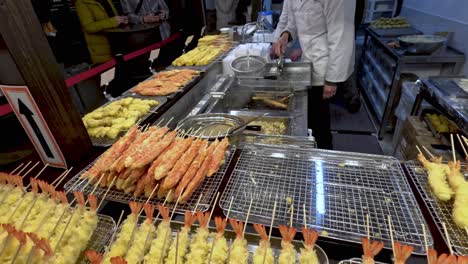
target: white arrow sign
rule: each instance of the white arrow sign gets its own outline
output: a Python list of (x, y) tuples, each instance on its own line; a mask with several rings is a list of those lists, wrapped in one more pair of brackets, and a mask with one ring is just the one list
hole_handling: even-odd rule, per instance
[(0, 88), (6, 97), (9, 103), (33, 144), (36, 150), (39, 154), (43, 162), (55, 167), (65, 168), (67, 167), (66, 162), (58, 145), (34, 100), (26, 86), (8, 86), (0, 85)]

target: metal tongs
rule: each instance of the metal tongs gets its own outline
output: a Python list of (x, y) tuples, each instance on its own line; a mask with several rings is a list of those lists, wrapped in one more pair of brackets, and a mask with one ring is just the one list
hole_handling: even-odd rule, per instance
[(282, 74), (284, 63), (284, 54), (282, 53), (279, 58), (275, 66), (271, 67), (264, 77), (266, 79), (271, 79), (276, 80)]

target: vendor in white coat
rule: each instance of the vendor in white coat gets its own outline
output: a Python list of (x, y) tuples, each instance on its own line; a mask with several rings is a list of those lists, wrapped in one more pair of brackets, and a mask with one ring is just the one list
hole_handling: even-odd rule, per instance
[(314, 132), (314, 136), (320, 148), (332, 148), (332, 139), (330, 131), (330, 116), (328, 99), (335, 95), (338, 83), (345, 82), (354, 70), (354, 26), (355, 0), (286, 0), (287, 24), (275, 47), (275, 52), (278, 56), (285, 51), (287, 44), (298, 37), (302, 50), (302, 60), (311, 62), (313, 66), (313, 87), (308, 91), (309, 102), (308, 125)]

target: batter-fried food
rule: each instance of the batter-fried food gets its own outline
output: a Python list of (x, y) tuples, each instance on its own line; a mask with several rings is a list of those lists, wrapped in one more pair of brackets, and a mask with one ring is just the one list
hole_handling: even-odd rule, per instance
[(134, 88), (130, 91), (143, 95), (150, 96), (163, 96), (171, 94), (176, 92), (182, 87), (183, 87), (195, 77), (199, 72), (194, 70), (186, 69), (179, 70), (173, 70), (161, 72), (154, 75), (151, 79), (144, 81), (140, 83)]

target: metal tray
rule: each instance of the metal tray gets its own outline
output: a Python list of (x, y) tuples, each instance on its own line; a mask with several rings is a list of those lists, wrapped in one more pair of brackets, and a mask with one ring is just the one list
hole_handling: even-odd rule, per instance
[[(456, 225), (452, 219), (452, 213), (453, 207), (451, 202), (446, 203), (438, 200), (431, 191), (427, 181), (427, 175), (424, 168), (416, 161), (410, 161), (403, 163), (408, 172), (411, 179), (415, 185), (430, 214), (447, 245), (448, 245), (443, 228), (442, 222), (445, 222), (448, 234), (449, 234), (451, 243), (450, 245), (455, 252), (461, 255), (468, 255), (468, 235), (466, 231)], [(466, 164), (462, 163), (462, 172), (466, 168)], [(467, 174), (464, 179), (468, 179)]]
[[(257, 248), (260, 240), (260, 236), (258, 234), (250, 232), (247, 230), (244, 236), (248, 243), (249, 259), (249, 263), (253, 263), (253, 255)], [(275, 237), (271, 237), (270, 243), (274, 254), (276, 260), (280, 254), (281, 244), (281, 238)], [(329, 262), (328, 258), (324, 250), (319, 246), (315, 244), (314, 249), (316, 250), (319, 261), (320, 264), (328, 264)], [(227, 240), (229, 249), (236, 236), (235, 232), (231, 228), (230, 224), (227, 224), (224, 235)], [(171, 225), (172, 233), (171, 240), (176, 239), (177, 231), (181, 229), (184, 225), (184, 222), (175, 221), (171, 221)], [(300, 249), (303, 248), (303, 242), (295, 240), (291, 242), (295, 247), (297, 254), (296, 259), (299, 259), (300, 253)], [(190, 235), (194, 234), (199, 225), (197, 224), (192, 225), (192, 226)], [(210, 226), (209, 229), (211, 234), (217, 233), (215, 226)], [(139, 222), (141, 223), (144, 221), (145, 217), (140, 217)], [(210, 236), (207, 241), (211, 242), (213, 238), (210, 234)], [(107, 246), (109, 246), (114, 242), (109, 240)], [(117, 231), (121, 232), (120, 231), (121, 226), (119, 226)], [(159, 220), (158, 220), (156, 224), (159, 224)], [(297, 260), (296, 263), (300, 263)], [(210, 223), (213, 224), (213, 221)], [(115, 236), (115, 240), (117, 236)]]
[[(135, 86), (124, 92), (124, 95), (130, 95), (136, 98), (145, 99), (149, 99), (158, 98), (163, 97), (161, 98), (171, 99), (177, 94), (183, 92), (190, 87), (191, 87), (199, 81), (202, 77), (201, 73), (203, 72), (199, 70), (198, 70), (200, 74), (198, 74), (177, 91), (169, 95), (163, 96), (147, 96), (132, 92), (131, 91)], [(170, 70), (179, 70), (182, 68), (178, 67)], [(154, 78), (154, 75), (145, 80), (149, 80)], [(169, 69), (164, 70), (168, 72)], [(155, 73), (157, 76), (158, 71), (157, 73)], [(198, 69), (194, 69), (192, 70), (196, 70)]]
[(277, 135), (259, 135), (243, 134), (241, 137), (241, 146), (244, 144), (251, 144), (271, 146), (273, 145), (278, 148), (300, 148), (305, 149), (312, 148), (317, 148), (317, 146), (314, 137), (305, 137)]
[[(98, 214), (98, 222), (97, 227), (92, 235), (88, 244), (85, 251), (88, 250), (94, 250), (98, 252), (103, 252), (110, 238), (116, 227), (116, 223), (114, 221), (112, 217), (105, 215)], [(84, 251), (76, 263), (88, 263), (86, 256), (85, 258)]]
[[(359, 243), (361, 238), (367, 236), (366, 213), (370, 218), (370, 232), (372, 239), (382, 240), (387, 248), (391, 248), (387, 216), (392, 216), (394, 239), (403, 243), (414, 246), (416, 255), (424, 253), (424, 239), (421, 224), (425, 223), (421, 212), (406, 180), (399, 161), (391, 157), (365, 154), (330, 151), (315, 149), (304, 149), (285, 146), (280, 147), (255, 144), (246, 144), (243, 149), (219, 204), (226, 214), (231, 197), (235, 197), (230, 216), (239, 219), (245, 219), (251, 198), (253, 202), (250, 214), (251, 222), (270, 224), (274, 201), (278, 201), (274, 225), (289, 224), (291, 203), (294, 207), (293, 224), (297, 227), (304, 226), (303, 209), (304, 204), (307, 211), (307, 226), (322, 231), (321, 235), (341, 240)], [(432, 237), (427, 239), (432, 246)]]
[[(211, 177), (207, 177), (197, 189), (189, 200), (184, 204), (179, 204), (177, 207), (176, 212), (182, 213), (186, 210), (194, 210), (200, 195), (202, 195), (199, 205), (200, 211), (205, 211), (209, 209), (215, 197), (219, 187), (233, 157), (236, 149), (235, 145), (231, 145), (226, 153), (225, 164)], [(89, 185), (87, 179), (81, 179), (80, 176), (94, 164), (100, 157), (99, 157), (86, 167), (65, 184), (64, 188), (68, 191), (73, 191), (77, 190), (81, 191), (85, 194), (91, 193), (96, 186)], [(133, 194), (126, 194), (120, 190), (111, 189), (106, 196), (106, 200), (118, 202), (127, 204), (131, 201), (135, 201), (145, 203), (147, 198), (143, 196), (138, 197), (134, 197)], [(96, 196), (102, 199), (108, 188), (97, 187), (94, 193)], [(149, 200), (149, 204), (163, 204), (164, 199), (153, 198)], [(175, 202), (166, 204), (168, 207), (173, 208)]]
[[(149, 112), (145, 115), (140, 118), (140, 122), (144, 121), (157, 111), (161, 106), (167, 102), (167, 98), (163, 97), (150, 97), (136, 96), (132, 94), (125, 94), (119, 97), (118, 97), (113, 100), (108, 102), (102, 106), (100, 108), (104, 107), (115, 101), (130, 97), (135, 98), (149, 100), (154, 100), (159, 102), (159, 104), (150, 108)], [(118, 136), (114, 139), (106, 138), (108, 137), (100, 138), (90, 137), (93, 146), (100, 147), (108, 147), (115, 143), (120, 137), (124, 136), (127, 131), (121, 131)]]

